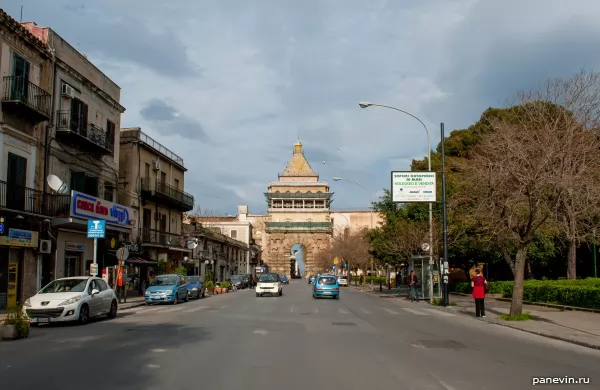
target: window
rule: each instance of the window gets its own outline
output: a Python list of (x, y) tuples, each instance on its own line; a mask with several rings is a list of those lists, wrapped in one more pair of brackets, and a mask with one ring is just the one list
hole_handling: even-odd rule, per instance
[(71, 104), (70, 125), (69, 129), (87, 138), (88, 107), (88, 105), (76, 98), (71, 99)]
[(100, 279), (96, 280), (95, 279), (96, 284), (98, 287), (100, 291), (105, 291), (109, 288), (108, 287), (105, 281)]
[(150, 165), (149, 163), (145, 163), (144, 173), (144, 177), (146, 178), (150, 178)]
[(87, 174), (85, 172), (81, 172), (71, 171), (70, 188), (75, 191), (82, 192), (89, 195), (96, 197), (98, 196), (98, 178)]
[(114, 152), (115, 129), (115, 123), (109, 120), (107, 120), (106, 129), (106, 135), (107, 145), (106, 145), (110, 150)]
[(166, 173), (161, 171), (161, 179), (160, 179), (165, 185), (167, 181), (166, 174)]
[(236, 239), (237, 239), (237, 230), (231, 230), (230, 233), (231, 238)]
[(176, 189), (179, 189), (179, 181), (178, 179), (174, 179), (174, 185)]
[(29, 90), (28, 86), (29, 82), (30, 65), (29, 62), (22, 57), (15, 53), (13, 53), (13, 68), (12, 73), (13, 79), (10, 85), (10, 99), (13, 100), (28, 101), (28, 94)]
[(104, 188), (104, 200), (106, 200), (110, 202), (113, 202), (113, 185), (109, 183), (105, 183)]

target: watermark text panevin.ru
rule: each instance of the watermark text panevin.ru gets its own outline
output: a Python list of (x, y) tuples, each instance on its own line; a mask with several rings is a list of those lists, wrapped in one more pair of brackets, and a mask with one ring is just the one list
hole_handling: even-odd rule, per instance
[(537, 385), (558, 384), (591, 384), (590, 378), (580, 377), (573, 377), (565, 376), (563, 377), (532, 377), (532, 385)]

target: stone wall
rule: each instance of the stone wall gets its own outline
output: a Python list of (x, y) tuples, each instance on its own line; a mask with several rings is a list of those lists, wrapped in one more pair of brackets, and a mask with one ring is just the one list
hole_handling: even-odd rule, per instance
[(267, 243), (265, 247), (266, 251), (263, 254), (263, 260), (268, 265), (271, 272), (284, 273), (287, 275), (290, 273), (290, 257), (291, 249), (294, 244), (299, 244), (304, 247), (305, 255), (305, 272), (312, 275), (316, 270), (315, 257), (319, 250), (323, 250), (329, 247), (331, 240), (331, 234), (327, 233), (314, 233), (310, 232), (302, 233), (281, 233), (268, 233), (266, 239)]

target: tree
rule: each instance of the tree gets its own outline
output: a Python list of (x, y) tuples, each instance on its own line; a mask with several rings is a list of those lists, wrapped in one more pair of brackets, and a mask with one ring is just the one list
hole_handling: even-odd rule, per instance
[(331, 248), (325, 248), (316, 252), (314, 256), (314, 265), (317, 270), (321, 271), (325, 271), (328, 269), (330, 269), (333, 264), (333, 257), (332, 253)]
[[(566, 93), (565, 85), (585, 85), (588, 80), (577, 75), (574, 79), (550, 81), (544, 90), (521, 93), (517, 96), (520, 104), (509, 108), (503, 117), (488, 120), (493, 130), (483, 136), (478, 145), (474, 147), (473, 155), (462, 163), (463, 174), (462, 189), (451, 201), (455, 207), (462, 207), (472, 213), (481, 232), (497, 239), (504, 248), (514, 248), (514, 283), (510, 314), (515, 315), (522, 313), (523, 287), (524, 275), (528, 253), (540, 232), (551, 232), (553, 228), (553, 218), (561, 209), (560, 205), (568, 198), (579, 176), (571, 169), (578, 159), (579, 149), (572, 149), (583, 142), (591, 142), (596, 145), (591, 132), (583, 132), (582, 119), (586, 118), (586, 122), (597, 123), (597, 114), (591, 113), (592, 107), (586, 106), (590, 113), (584, 116), (585, 110), (579, 113), (573, 110), (577, 105), (573, 101), (583, 98), (584, 93)], [(580, 170), (586, 164), (579, 164)], [(510, 255), (504, 250), (505, 257)]]
[(370, 247), (367, 237), (367, 233), (368, 229), (367, 228), (355, 231), (347, 229), (342, 233), (334, 236), (331, 249), (332, 255), (341, 259), (349, 264), (348, 267), (356, 270), (360, 269), (364, 270), (368, 268), (371, 258), (369, 251)]

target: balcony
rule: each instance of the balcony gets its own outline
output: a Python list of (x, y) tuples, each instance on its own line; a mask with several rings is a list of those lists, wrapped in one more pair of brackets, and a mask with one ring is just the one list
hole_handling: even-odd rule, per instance
[(181, 248), (180, 243), (182, 239), (182, 235), (165, 232), (156, 229), (144, 228), (139, 228), (139, 237), (143, 245), (150, 246), (176, 246)]
[(46, 212), (43, 208), (43, 191), (17, 185), (0, 180), (0, 209), (4, 209), (31, 214), (52, 216), (55, 217), (65, 217), (69, 215), (70, 209), (70, 195), (60, 195), (46, 194)]
[(162, 205), (168, 206), (180, 212), (186, 212), (192, 210), (194, 206), (194, 199), (193, 195), (189, 194), (174, 187), (160, 180), (152, 178), (141, 178), (141, 192), (142, 198)]
[(107, 136), (107, 132), (101, 128), (91, 123), (85, 123), (83, 116), (73, 116), (70, 111), (58, 111), (56, 121), (56, 138), (60, 141), (70, 144), (81, 150), (96, 154), (109, 155), (113, 154), (114, 148), (114, 140)]
[(266, 225), (267, 232), (324, 232), (331, 233), (333, 230), (333, 224), (330, 222), (268, 222)]
[(20, 76), (4, 76), (3, 81), (2, 110), (16, 116), (22, 117), (35, 124), (51, 119), (51, 94), (43, 90), (43, 89)]

